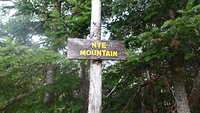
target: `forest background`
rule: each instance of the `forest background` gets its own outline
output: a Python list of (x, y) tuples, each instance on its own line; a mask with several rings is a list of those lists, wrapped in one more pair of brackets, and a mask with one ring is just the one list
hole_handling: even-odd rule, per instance
[[(200, 103), (199, 99), (200, 91), (200, 1), (196, 0), (114, 0), (101, 0), (102, 4), (102, 38), (109, 34), (109, 40), (120, 40), (125, 41), (126, 53), (126, 60), (109, 64), (109, 61), (103, 61), (103, 85), (102, 89), (103, 95), (103, 101), (102, 112), (107, 113), (120, 113), (124, 112), (131, 113), (199, 113), (200, 109)], [(89, 37), (91, 10), (91, 0), (51, 0), (47, 1), (43, 0), (1, 0), (0, 21), (0, 111), (4, 113), (16, 112), (20, 113), (43, 112), (51, 113), (55, 112), (72, 113), (87, 113), (89, 78), (89, 61), (85, 60), (67, 60), (67, 38), (79, 38), (86, 39)], [(15, 10), (13, 15), (8, 18), (9, 12)], [(35, 42), (33, 37), (40, 37), (39, 41)], [(3, 4), (9, 1), (12, 2), (12, 5)]]

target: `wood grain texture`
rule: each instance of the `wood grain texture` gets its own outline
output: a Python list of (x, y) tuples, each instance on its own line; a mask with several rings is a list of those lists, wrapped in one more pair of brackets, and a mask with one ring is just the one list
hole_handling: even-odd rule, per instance
[[(81, 39), (73, 38), (69, 38), (68, 41), (68, 54), (67, 59), (82, 59), (105, 60), (125, 60), (125, 52), (124, 41), (115, 41), (97, 40), (91, 40)], [(104, 50), (109, 51), (109, 55), (106, 55), (106, 53), (101, 52), (101, 56), (97, 55), (80, 55), (80, 51), (82, 50), (85, 50), (85, 53), (88, 50)], [(117, 51), (117, 56), (112, 54), (114, 52), (112, 51)], [(96, 48), (92, 46), (92, 43), (96, 43)], [(105, 44), (104, 48), (102, 48), (102, 44), (101, 46), (100, 43), (104, 43)], [(97, 54), (96, 51), (91, 51), (93, 52)], [(99, 46), (100, 44), (100, 47), (97, 46)]]
[[(90, 78), (89, 95), (88, 112), (89, 113), (101, 113), (102, 109), (102, 61), (100, 60), (91, 60), (90, 63)], [(92, 5), (91, 20), (90, 39), (95, 40), (100, 40), (101, 38), (101, 0), (92, 0)], [(91, 45), (86, 45), (86, 47), (89, 47)]]

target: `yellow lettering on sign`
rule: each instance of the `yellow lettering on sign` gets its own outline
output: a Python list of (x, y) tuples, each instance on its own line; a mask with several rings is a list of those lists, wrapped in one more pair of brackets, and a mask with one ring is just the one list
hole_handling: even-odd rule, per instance
[(109, 56), (107, 57), (116, 56), (117, 57), (118, 56), (118, 52), (116, 51), (102, 50), (80, 50), (80, 55), (88, 56), (92, 55), (93, 56)]
[(96, 42), (92, 42), (92, 48), (96, 48)]
[(102, 50), (103, 54), (103, 56), (105, 56), (106, 50)]
[(85, 57), (86, 53), (85, 55), (85, 50), (80, 50), (80, 55), (84, 55)]
[(97, 55), (95, 56), (101, 56), (101, 50), (97, 50)]
[(102, 48), (106, 48), (106, 42), (102, 42)]
[(108, 50), (106, 53), (106, 56), (110, 56), (110, 52)]
[[(94, 56), (96, 56), (96, 50), (94, 50), (92, 52), (93, 57)], [(95, 51), (95, 53), (93, 52)]]
[(117, 56), (117, 51), (113, 51), (113, 56)]
[(100, 48), (101, 42), (97, 42), (98, 48)]
[(87, 50), (87, 53), (86, 51), (87, 56), (91, 55), (92, 51), (91, 53), (91, 50)]

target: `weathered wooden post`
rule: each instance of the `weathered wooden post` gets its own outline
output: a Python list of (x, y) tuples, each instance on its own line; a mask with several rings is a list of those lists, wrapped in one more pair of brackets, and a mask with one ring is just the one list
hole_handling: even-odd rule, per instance
[(90, 59), (90, 81), (89, 94), (89, 98), (88, 113), (101, 113), (102, 99), (102, 60), (124, 60), (125, 58), (125, 53), (124, 42), (122, 41), (110, 41), (100, 40), (101, 38), (101, 1), (99, 0), (92, 0), (92, 4), (91, 23), (90, 36), (90, 40), (83, 39), (69, 38), (68, 41), (68, 55), (67, 59)]
[[(91, 60), (90, 63), (90, 77), (89, 94), (89, 100), (88, 109), (88, 113), (101, 113), (102, 99), (102, 60)], [(101, 38), (101, 0), (92, 0), (92, 8), (91, 17), (91, 21), (90, 28), (91, 26), (90, 33), (90, 39), (96, 40), (100, 40)]]

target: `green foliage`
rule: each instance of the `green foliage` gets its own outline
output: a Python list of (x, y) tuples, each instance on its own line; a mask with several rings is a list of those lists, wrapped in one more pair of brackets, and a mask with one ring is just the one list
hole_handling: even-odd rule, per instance
[[(146, 112), (149, 110), (152, 112), (175, 112), (175, 100), (173, 94), (173, 83), (174, 79), (185, 80), (188, 96), (192, 88), (193, 81), (198, 74), (199, 68), (199, 63), (200, 56), (199, 47), (200, 43), (199, 38), (200, 29), (199, 16), (199, 10), (200, 12), (198, 1), (192, 0), (170, 1), (164, 1), (152, 0), (148, 1), (138, 0), (138, 2), (128, 0), (126, 6), (124, 2), (118, 1), (113, 2), (110, 6), (112, 6), (113, 10), (112, 14), (113, 18), (112, 22), (108, 23), (111, 34), (110, 39), (117, 40), (124, 40), (126, 48), (127, 61), (120, 62), (113, 66), (110, 66), (108, 70), (113, 70), (111, 71), (105, 71), (109, 73), (104, 73), (105, 80), (104, 85), (104, 95), (106, 96), (111, 93), (107, 98), (104, 98), (104, 102), (105, 112), (116, 112), (120, 113), (124, 112), (133, 113)], [(174, 67), (174, 57), (178, 57), (180, 60), (181, 68)], [(173, 75), (174, 70), (182, 75), (177, 76)], [(123, 75), (124, 79), (120, 82), (118, 82)], [(175, 19), (169, 17), (174, 15)], [(142, 102), (144, 106), (146, 107), (142, 109)], [(113, 91), (111, 90), (115, 87), (117, 88)]]
[[(200, 54), (199, 50), (200, 44), (199, 36), (200, 14), (199, 16), (200, 9), (199, 2), (194, 0), (174, 0), (170, 1), (164, 0), (120, 0), (110, 1), (102, 0), (102, 22), (105, 24), (104, 28), (109, 30), (111, 40), (125, 40), (127, 60), (117, 62), (113, 65), (107, 66), (103, 71), (103, 112), (108, 113), (120, 113), (124, 112), (131, 113), (138, 113), (144, 110), (154, 112), (176, 112), (173, 85), (173, 78), (185, 81), (187, 92), (191, 92), (193, 82), (199, 70)], [(66, 59), (66, 54), (67, 38), (86, 38), (89, 34), (89, 30), (91, 10), (91, 1), (85, 0), (68, 0), (60, 1), (62, 6), (61, 13), (55, 10), (55, 1), (34, 0), (30, 1), (24, 0), (20, 0), (15, 2), (15, 6), (7, 7), (3, 8), (4, 12), (13, 8), (17, 11), (6, 23), (0, 22), (0, 102), (0, 111), (5, 112), (46, 112), (45, 106), (55, 112), (78, 112), (84, 105), (78, 95), (80, 86), (79, 82), (77, 61), (70, 61)], [(55, 82), (50, 84), (46, 84), (47, 63), (52, 62), (57, 66)], [(49, 104), (44, 102), (45, 92), (51, 93), (55, 93), (54, 97), (49, 100)], [(181, 68), (175, 68), (173, 57), (179, 57), (181, 64)], [(44, 37), (39, 43), (33, 42), (33, 36), (37, 36)], [(172, 74), (175, 69), (183, 75), (175, 76)], [(199, 103), (192, 108), (195, 113), (198, 109)], [(59, 52), (52, 52), (56, 49)]]
[[(89, 33), (90, 13), (90, 1), (63, 1), (62, 5), (61, 14), (55, 10), (55, 1), (51, 1), (35, 0), (31, 1), (23, 0), (19, 0), (14, 3), (15, 7), (11, 7), (17, 11), (7, 22), (3, 23), (1, 21), (0, 32), (0, 83), (1, 87), (0, 96), (0, 110), (3, 112), (46, 112), (46, 107), (55, 112), (76, 112), (83, 107), (82, 101), (78, 96), (80, 85), (79, 86), (78, 67), (76, 61), (70, 61), (66, 59), (66, 46), (68, 37), (73, 38), (86, 38)], [(50, 84), (46, 84), (47, 64), (52, 61), (57, 68), (56, 73), (55, 82)], [(55, 96), (50, 99), (48, 103), (44, 102), (45, 93), (52, 90), (55, 92)], [(42, 37), (40, 41), (34, 43), (33, 37), (36, 36)], [(53, 52), (56, 48), (59, 52)]]
[[(30, 112), (45, 112), (43, 98), (47, 88), (55, 89), (57, 99), (56, 103), (48, 103), (52, 106), (56, 105), (56, 109), (63, 109), (60, 111), (76, 111), (75, 108), (79, 108), (77, 106), (78, 104), (80, 109), (79, 101), (74, 93), (73, 89), (77, 88), (79, 83), (78, 80), (77, 71), (73, 70), (70, 73), (66, 74), (65, 69), (70, 71), (72, 67), (77, 67), (73, 62), (66, 60), (64, 55), (62, 55), (48, 51), (42, 48), (41, 49), (35, 48), (29, 48), (22, 46), (17, 46), (16, 44), (12, 43), (9, 37), (7, 37), (6, 40), (1, 41), (7, 46), (5, 47), (1, 46), (0, 61), (0, 83), (1, 89), (0, 96), (2, 97), (1, 102), (1, 109), (9, 112), (13, 111), (24, 112), (27, 110)], [(58, 72), (56, 82), (52, 84), (46, 85), (44, 80), (45, 74), (46, 63), (52, 61), (58, 64), (62, 62), (62, 64)], [(67, 106), (60, 105), (61, 102), (64, 102)], [(66, 67), (70, 65), (71, 67)]]

